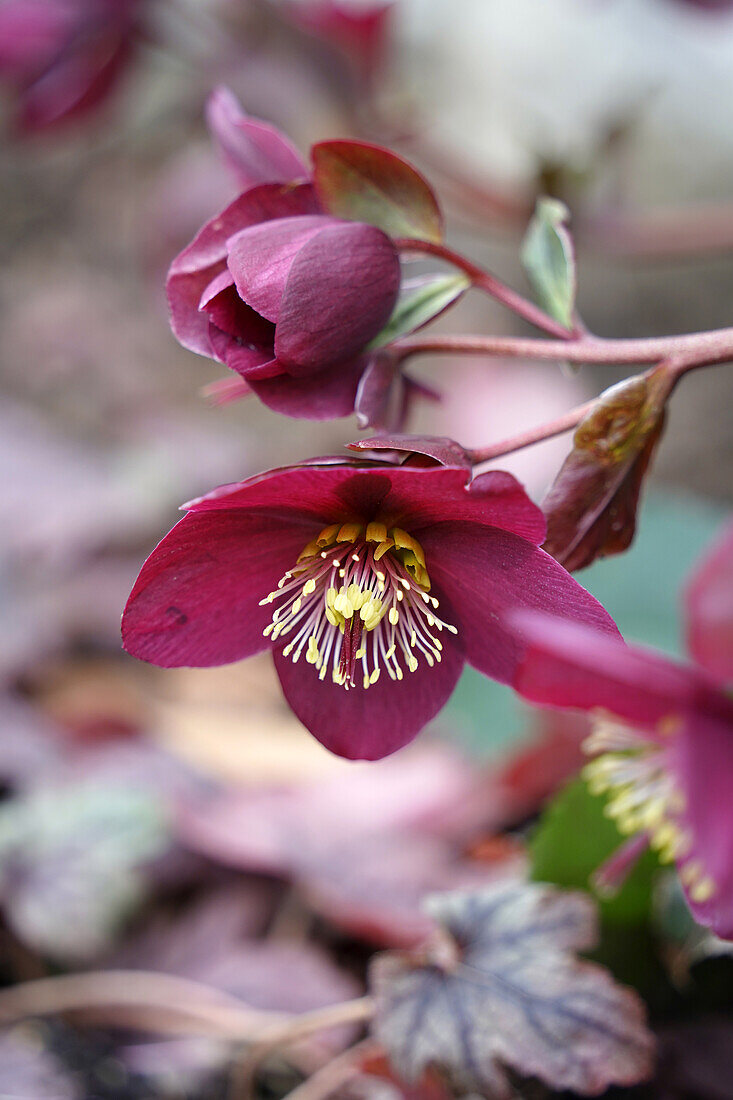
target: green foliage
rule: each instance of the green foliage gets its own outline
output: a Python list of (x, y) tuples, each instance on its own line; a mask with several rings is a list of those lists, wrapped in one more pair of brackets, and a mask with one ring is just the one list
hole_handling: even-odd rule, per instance
[(548, 313), (567, 328), (572, 327), (577, 282), (574, 249), (567, 227), (569, 212), (562, 202), (549, 198), (542, 198), (538, 202), (523, 242), (521, 259), (539, 302)]

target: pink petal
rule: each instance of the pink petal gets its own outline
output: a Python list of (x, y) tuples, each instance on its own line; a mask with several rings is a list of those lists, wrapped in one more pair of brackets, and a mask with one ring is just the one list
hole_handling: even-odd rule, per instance
[(419, 534), (434, 588), (445, 592), (458, 617), (457, 627), (465, 649), (467, 661), (480, 671), (502, 682), (511, 682), (524, 655), (527, 640), (523, 630), (508, 614), (521, 609), (534, 609), (561, 615), (565, 618), (593, 626), (600, 632), (617, 634), (617, 628), (603, 607), (547, 554), (514, 533), (467, 523), (436, 525)]
[(317, 213), (318, 207), (312, 187), (307, 184), (292, 188), (276, 184), (265, 184), (243, 193), (219, 214), (204, 226), (191, 243), (174, 260), (168, 272), (167, 290), (173, 332), (183, 346), (199, 354), (211, 356), (211, 349), (208, 334), (208, 318), (199, 311), (199, 304), (203, 293), (214, 277), (224, 270), (227, 252), (226, 245), (227, 239), (240, 230), (252, 225), (271, 219)]
[(687, 633), (688, 646), (693, 658), (712, 675), (723, 681), (733, 681), (733, 522), (727, 528), (692, 574), (686, 591)]
[(269, 382), (250, 378), (253, 391), (266, 406), (283, 415), (296, 418), (315, 420), (329, 420), (352, 415), (357, 391), (365, 361), (359, 357), (346, 362), (339, 362), (315, 374), (297, 378), (283, 372), (277, 359), (280, 375)]
[(544, 705), (588, 710), (600, 707), (654, 735), (660, 721), (671, 716), (698, 713), (733, 721), (733, 701), (728, 700), (703, 673), (649, 650), (627, 646), (621, 641), (575, 623), (537, 614), (520, 616), (518, 625), (528, 641), (527, 651), (513, 685), (518, 692), (530, 701)]
[(132, 655), (163, 667), (205, 667), (238, 661), (269, 647), (261, 633), (271, 618), (271, 606), (259, 607), (259, 601), (271, 591), (315, 532), (312, 523), (298, 513), (262, 514), (234, 510), (201, 514), (189, 513), (162, 540), (144, 564), (125, 608), (122, 627), (124, 648)]
[(286, 182), (309, 176), (309, 170), (292, 143), (275, 127), (263, 121), (249, 117), (243, 112), (235, 96), (228, 88), (221, 86), (212, 91), (206, 106), (207, 124), (225, 159), (244, 189), (266, 183)]
[(273, 652), (275, 665), (285, 697), (297, 717), (322, 744), (333, 753), (351, 759), (381, 759), (408, 744), (445, 704), (452, 693), (465, 663), (458, 644), (445, 644), (442, 662), (432, 668), (422, 661), (414, 673), (406, 672), (402, 681), (392, 681), (383, 669), (378, 681), (366, 690), (357, 687), (348, 691), (332, 682), (329, 675), (321, 682), (316, 669), (302, 658), (297, 664), (279, 650)]
[(294, 260), (301, 248), (327, 225), (331, 224), (331, 219), (317, 215), (277, 218), (244, 228), (227, 241), (228, 267), (233, 277), (240, 297), (265, 318), (273, 322), (278, 320), (285, 285)]
[(398, 255), (390, 239), (378, 229), (367, 224), (327, 222), (324, 228), (301, 247), (290, 268), (280, 307), (275, 345), (278, 358), (293, 374), (308, 373), (333, 362), (348, 359), (362, 351), (387, 322), (397, 299), (400, 281), (400, 265)]
[(693, 847), (681, 867), (683, 881), (685, 864), (697, 859), (716, 884), (716, 893), (706, 902), (695, 902), (686, 890), (688, 903), (697, 920), (725, 939), (733, 939), (733, 816), (731, 812), (731, 792), (733, 788), (733, 714), (726, 723), (696, 716), (687, 719), (669, 751), (678, 785), (685, 797), (683, 820), (692, 835)]

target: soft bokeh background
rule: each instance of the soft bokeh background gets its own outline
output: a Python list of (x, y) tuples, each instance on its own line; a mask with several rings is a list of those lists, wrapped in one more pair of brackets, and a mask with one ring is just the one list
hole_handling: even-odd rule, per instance
[[(203, 933), (197, 964), (156, 963), (219, 984), (208, 944), (230, 934), (254, 936), (275, 924), (274, 944), (299, 943), (307, 996), (302, 1004), (270, 1003), (292, 961), (278, 955), (259, 977), (264, 1007), (300, 1009), (359, 992), (353, 961), (342, 971), (309, 940), (313, 919), (291, 881), (306, 882), (319, 916), (355, 937), (381, 921), (390, 927), (376, 942), (398, 943), (422, 890), (459, 881), (443, 850), (406, 854), (380, 879), (381, 848), (372, 845), (355, 901), (292, 862), (302, 838), (301, 787), (347, 777), (377, 790), (394, 773), (395, 797), (410, 804), (416, 786), (435, 783), (446, 802), (466, 783), (463, 758), (428, 755), (459, 750), (485, 759), (518, 743), (535, 724), (506, 691), (468, 674), (435, 732), (444, 745), (412, 764), (349, 765), (329, 757), (292, 718), (280, 699), (267, 659), (223, 671), (158, 673), (120, 654), (120, 611), (143, 557), (174, 521), (179, 503), (223, 482), (315, 453), (328, 453), (360, 435), (354, 420), (321, 425), (280, 419), (253, 401), (214, 408), (201, 393), (224, 369), (182, 350), (169, 333), (162, 284), (167, 264), (202, 223), (237, 192), (204, 130), (203, 104), (214, 83), (227, 82), (249, 111), (281, 126), (304, 148), (318, 138), (353, 135), (390, 144), (416, 162), (436, 185), (446, 210), (449, 242), (527, 292), (517, 252), (535, 194), (549, 190), (568, 201), (578, 229), (580, 313), (593, 331), (610, 336), (667, 334), (730, 325), (733, 285), (733, 14), (680, 0), (398, 0), (386, 6), (377, 55), (312, 20), (314, 4), (247, 0), (142, 0), (143, 32), (115, 93), (86, 118), (48, 132), (17, 133), (12, 94), (5, 94), (1, 168), (0, 405), (0, 673), (3, 685), (0, 771), (8, 795), (0, 829), (3, 980), (33, 977), (61, 965), (151, 965), (161, 912), (140, 910), (138, 868), (159, 857), (176, 904)], [(681, 384), (649, 484), (636, 547), (624, 559), (598, 564), (583, 578), (632, 637), (680, 649), (679, 587), (733, 501), (732, 371), (724, 366), (696, 373)], [(450, 435), (468, 445), (486, 444), (559, 414), (623, 376), (603, 367), (571, 375), (551, 365), (473, 360), (416, 362), (414, 372), (446, 392), (442, 405), (422, 407), (412, 429)], [(80, 1080), (95, 1080), (99, 1096), (137, 1096), (130, 1081), (154, 1082), (161, 1095), (225, 1095), (200, 1090), (222, 1051), (89, 1041), (64, 1032), (58, 1041), (77, 1077), (56, 1086), (59, 1096), (85, 1096)], [(476, 294), (438, 322), (443, 332), (523, 332), (508, 313)], [(539, 501), (568, 450), (567, 436), (505, 460)], [(363, 812), (359, 834), (406, 829), (405, 820), (356, 795), (324, 818), (303, 809), (313, 836), (332, 833), (338, 815)], [(268, 815), (250, 802), (275, 784), (298, 794), (286, 828), (276, 811), (267, 856), (236, 847)], [(387, 900), (415, 863), (428, 870), (398, 914), (363, 916), (356, 932), (344, 916), (378, 886)], [(157, 833), (157, 819), (192, 793), (217, 793), (212, 822), (193, 809), (173, 847)], [(118, 811), (78, 800), (78, 785), (123, 790)], [(251, 959), (239, 944), (240, 990), (254, 1000)], [(275, 877), (267, 887), (252, 888), (252, 869)], [(26, 1062), (3, 1037), (8, 1065)], [(107, 1058), (111, 1084), (94, 1076)], [(324, 1051), (303, 1051), (305, 1069)], [(51, 797), (50, 810), (23, 799)], [(94, 847), (108, 828), (110, 848)]]

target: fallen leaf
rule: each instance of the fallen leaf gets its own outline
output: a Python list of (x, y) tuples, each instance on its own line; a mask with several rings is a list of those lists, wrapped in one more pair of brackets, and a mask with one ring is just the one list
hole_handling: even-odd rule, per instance
[(431, 951), (377, 955), (370, 968), (370, 984), (377, 1001), (375, 1033), (401, 1077), (414, 1082), (432, 1065), (448, 1075), (455, 1086), (500, 1098), (512, 1095), (507, 1070), (539, 1078), (552, 1088), (596, 1096), (612, 1084), (631, 1085), (647, 1078), (652, 1069), (653, 1039), (645, 1026), (643, 1002), (632, 992), (617, 985), (606, 970), (592, 963), (578, 960), (572, 952), (590, 949), (596, 939), (595, 907), (588, 897), (515, 881), (504, 881), (477, 893), (446, 895), (430, 899), (430, 913), (443, 926)]
[(163, 853), (168, 843), (168, 831), (160, 800), (148, 792), (81, 782), (54, 789), (41, 790), (9, 800), (0, 810), (0, 898), (8, 920), (19, 937), (35, 950), (59, 960), (88, 959), (99, 953), (144, 893), (143, 865)]

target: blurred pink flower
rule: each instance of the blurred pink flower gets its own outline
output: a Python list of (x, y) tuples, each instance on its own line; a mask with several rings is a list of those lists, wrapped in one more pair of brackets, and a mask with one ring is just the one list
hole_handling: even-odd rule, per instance
[(502, 624), (502, 614), (512, 608), (537, 608), (616, 634), (616, 627), (602, 607), (538, 546), (544, 536), (544, 517), (511, 475), (493, 471), (468, 482), (468, 470), (456, 466), (402, 467), (353, 461), (317, 460), (310, 464), (279, 469), (218, 490), (190, 504), (188, 513), (149, 556), (134, 587), (123, 618), (123, 642), (129, 653), (164, 667), (220, 665), (236, 661), (271, 647), (285, 697), (298, 718), (331, 751), (350, 758), (378, 759), (407, 744), (449, 699), (465, 662), (503, 683), (512, 680), (523, 649), (523, 633)]
[(366, 83), (371, 82), (382, 67), (389, 40), (393, 5), (390, 1), (356, 5), (345, 0), (302, 0), (287, 6), (286, 11), (294, 23), (324, 40), (342, 53), (350, 63), (359, 79)]
[(129, 58), (142, 0), (6, 0), (0, 7), (0, 80), (9, 86), (17, 98), (16, 121), (22, 131), (41, 130), (87, 113), (103, 101), (116, 84)]
[(513, 684), (523, 697), (542, 705), (606, 712), (585, 746), (598, 757), (584, 770), (593, 791), (612, 795), (607, 810), (624, 834), (645, 834), (664, 862), (674, 860), (694, 917), (721, 936), (733, 939), (733, 819), (730, 813), (730, 793), (733, 788), (733, 700), (724, 685), (733, 677), (733, 574), (731, 570), (733, 527), (729, 527), (720, 543), (695, 572), (688, 590), (689, 632), (693, 654), (703, 666), (686, 665), (574, 624), (540, 615), (519, 614), (516, 624), (526, 631), (529, 643)]

